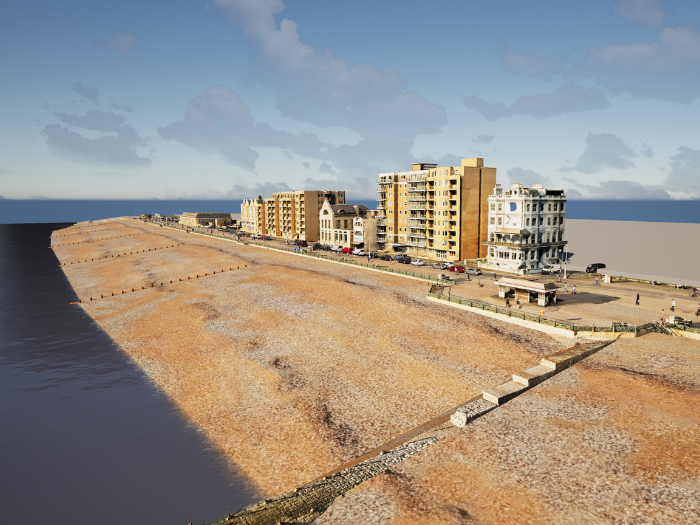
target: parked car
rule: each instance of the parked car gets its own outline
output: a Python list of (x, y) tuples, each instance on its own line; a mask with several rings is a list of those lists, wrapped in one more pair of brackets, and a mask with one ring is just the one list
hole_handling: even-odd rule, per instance
[(323, 249), (323, 245), (320, 243), (315, 243), (312, 248), (315, 250), (319, 250)]
[(386, 254), (380, 256), (380, 259), (384, 261), (391, 261), (392, 259), (392, 257), (390, 255)]
[(294, 239), (293, 244), (297, 246), (306, 247), (308, 246), (307, 241), (303, 240), (295, 240)]
[(440, 270), (444, 270), (449, 268), (450, 267), (447, 263), (443, 262), (439, 262), (437, 263), (432, 265), (432, 268)]
[(450, 272), (451, 271), (457, 273), (464, 273), (465, 271), (465, 267), (461, 265), (453, 265), (448, 268)]
[(342, 247), (338, 245), (331, 244), (329, 247), (330, 251), (336, 252), (340, 252), (342, 249)]
[(588, 266), (585, 271), (588, 273), (597, 273), (598, 270), (606, 268), (606, 265), (603, 263), (593, 263)]
[(545, 265), (542, 269), (542, 274), (554, 274), (562, 271), (561, 266), (560, 264), (557, 264), (553, 265)]
[(417, 266), (424, 266), (424, 264), (423, 260), (419, 259), (418, 259), (411, 261), (410, 265), (411, 264)]
[(353, 250), (352, 251), (352, 255), (361, 256), (365, 256), (366, 254), (364, 250), (364, 249), (357, 248)]
[(346, 248), (342, 248), (341, 253), (350, 255), (351, 253), (352, 255), (352, 249), (347, 247)]
[(466, 268), (465, 273), (477, 276), (482, 275), (482, 271), (480, 269), (476, 268)]
[(394, 258), (394, 260), (400, 261), (401, 259), (405, 258), (409, 257), (408, 256), (402, 253), (398, 253)]
[(407, 256), (404, 256), (398, 259), (398, 261), (399, 263), (404, 264), (411, 264), (411, 258)]

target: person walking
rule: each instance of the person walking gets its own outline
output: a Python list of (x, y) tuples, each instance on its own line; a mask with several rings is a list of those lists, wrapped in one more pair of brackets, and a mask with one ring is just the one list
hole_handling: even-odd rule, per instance
[(598, 279), (598, 277), (596, 277), (594, 283), (596, 284), (594, 285), (598, 285), (599, 284)]
[(639, 292), (638, 294), (637, 292), (636, 299), (636, 305), (639, 306), (640, 296)]
[(662, 324), (664, 322), (665, 314), (664, 309), (662, 309), (661, 312), (661, 320)]
[(573, 287), (572, 294), (576, 294), (576, 286), (574, 283)]
[(566, 283), (564, 283), (564, 290), (565, 294), (568, 293), (568, 284)]
[(672, 312), (675, 312), (675, 307), (676, 303), (674, 298), (672, 301), (672, 304), (671, 308)]
[(506, 307), (510, 307), (509, 299), (510, 298), (506, 297)]

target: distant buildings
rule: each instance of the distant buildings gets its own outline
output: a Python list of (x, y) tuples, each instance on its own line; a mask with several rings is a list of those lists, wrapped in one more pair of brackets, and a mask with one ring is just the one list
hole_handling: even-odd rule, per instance
[(230, 213), (216, 212), (185, 212), (180, 215), (180, 224), (191, 227), (213, 226), (216, 227), (227, 226), (232, 224), (232, 218)]
[(260, 195), (257, 199), (245, 199), (241, 205), (241, 221), (242, 229), (249, 233), (256, 233), (289, 240), (302, 240), (314, 242), (320, 239), (319, 214), (326, 199), (332, 204), (345, 204), (345, 191), (301, 191), (273, 193), (272, 198), (263, 199)]
[(379, 212), (377, 238), (379, 249), (406, 253), (410, 256), (451, 260), (474, 259), (486, 256), (487, 248), (481, 244), (487, 239), (488, 230), (487, 219), (488, 215), (487, 200), (496, 184), (496, 169), (484, 167), (482, 158), (463, 159), (458, 167), (439, 167), (435, 164), (419, 163), (412, 165), (412, 171), (380, 174), (378, 182), (378, 208)]
[(562, 189), (545, 189), (540, 183), (526, 188), (522, 184), (514, 183), (510, 190), (504, 191), (499, 184), (488, 198), (488, 239), (482, 243), (488, 248), (487, 259), (479, 266), (520, 274), (540, 272), (543, 266), (561, 262), (563, 255), (565, 224), (565, 208), (566, 198)]

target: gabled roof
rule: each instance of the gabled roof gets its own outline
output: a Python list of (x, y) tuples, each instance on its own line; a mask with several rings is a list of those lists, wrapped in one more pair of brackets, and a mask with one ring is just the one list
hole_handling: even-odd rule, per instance
[[(355, 210), (353, 205), (347, 204), (340, 204), (338, 205), (331, 205), (331, 208), (335, 216), (336, 215), (342, 214), (349, 215), (355, 215)], [(367, 213), (368, 209), (365, 205), (357, 205), (360, 213), (361, 214)]]

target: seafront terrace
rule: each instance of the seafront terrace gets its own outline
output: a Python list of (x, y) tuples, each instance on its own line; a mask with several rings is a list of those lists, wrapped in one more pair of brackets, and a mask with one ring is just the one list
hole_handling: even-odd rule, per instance
[[(325, 486), (324, 476), (369, 454), (389, 464), (404, 437), (434, 426), (443, 413), (450, 428), (456, 406), (471, 406), (469, 400), (510, 382), (511, 375), (571, 346), (571, 341), (428, 300), (429, 281), (359, 265), (359, 257), (350, 262), (262, 246), (117, 218), (134, 236), (104, 240), (98, 233), (75, 236), (79, 244), (55, 247), (58, 263), (80, 260), (87, 262), (62, 267), (78, 297), (100, 296), (101, 291), (119, 289), (135, 292), (62, 308), (81, 308), (138, 364), (224, 457), (260, 489), (260, 498), (291, 493), (315, 480)], [(455, 432), (336, 500), (321, 521), (370, 523), (369, 514), (380, 508), (385, 523), (455, 522), (455, 507), (484, 523), (626, 522), (628, 516), (647, 516), (654, 523), (690, 523), (700, 509), (700, 494), (688, 490), (688, 483), (700, 482), (700, 446), (695, 435), (700, 416), (697, 400), (700, 360), (697, 341), (652, 333), (639, 338), (618, 340), (563, 373)], [(615, 300), (597, 304), (586, 296), (592, 283), (582, 275), (569, 308), (596, 307), (589, 315), (602, 315)], [(446, 292), (488, 293), (488, 283), (460, 275)], [(556, 315), (573, 317), (565, 300)], [(590, 295), (613, 295), (615, 290), (602, 289)], [(201, 277), (179, 281), (184, 271)], [(142, 252), (147, 245), (172, 248)], [(129, 256), (106, 259), (111, 254), (128, 252)], [(437, 270), (407, 267), (426, 274)]]

